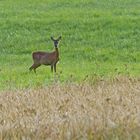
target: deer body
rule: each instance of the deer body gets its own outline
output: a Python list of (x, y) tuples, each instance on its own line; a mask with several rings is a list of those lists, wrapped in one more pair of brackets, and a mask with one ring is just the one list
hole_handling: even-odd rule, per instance
[(43, 65), (51, 65), (57, 63), (59, 59), (59, 57), (55, 51), (50, 53), (46, 52), (34, 52), (32, 55), (34, 62), (35, 63), (37, 63)]
[(49, 65), (51, 66), (51, 70), (53, 73), (53, 68), (56, 73), (56, 65), (59, 60), (59, 51), (57, 47), (58, 43), (61, 38), (60, 36), (57, 40), (56, 40), (51, 37), (52, 41), (53, 40), (55, 48), (55, 51), (51, 52), (46, 52), (40, 51), (34, 52), (32, 53), (32, 57), (34, 62), (33, 65), (29, 68), (30, 72), (33, 68), (34, 72), (36, 72), (36, 68), (37, 68), (42, 65)]

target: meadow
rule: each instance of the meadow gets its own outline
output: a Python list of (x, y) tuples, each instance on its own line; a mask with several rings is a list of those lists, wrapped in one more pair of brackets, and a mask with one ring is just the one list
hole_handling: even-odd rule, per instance
[[(71, 0), (26, 0), (22, 1), (18, 0), (1, 0), (0, 3), (0, 139), (51, 139), (129, 139), (139, 139), (140, 113), (139, 96), (140, 88), (140, 4), (139, 0)], [(37, 75), (33, 72), (29, 72), (29, 68), (32, 64), (32, 52), (40, 50), (43, 51), (50, 51), (54, 50), (53, 43), (50, 38), (52, 36), (56, 38), (61, 35), (62, 39), (59, 45), (60, 57), (60, 61), (57, 65), (57, 74), (51, 73), (50, 67), (42, 66), (37, 69)]]
[(53, 74), (50, 72), (50, 68), (45, 66), (38, 68), (37, 75), (33, 73), (29, 73), (29, 68), (32, 64), (32, 59), (31, 55), (33, 51), (41, 50), (44, 51), (50, 51), (54, 50), (52, 41), (50, 40), (50, 36), (59, 37), (57, 36), (62, 35), (62, 40), (59, 47), (60, 53), (60, 62), (57, 67), (58, 70), (57, 75), (59, 81), (64, 82), (68, 81), (72, 76), (72, 80), (78, 82), (82, 81), (86, 75), (107, 78), (111, 78), (117, 75), (123, 75), (135, 77), (140, 76), (140, 39), (140, 11), (139, 9), (140, 5), (139, 0), (120, 0), (116, 1), (112, 0), (106, 1), (87, 0), (77, 1), (72, 0), (68, 2), (62, 0), (58, 1), (54, 0), (33, 0), (26, 1), (12, 0), (10, 1), (6, 0), (4, 1), (0, 1), (0, 66), (0, 89), (23, 88), (42, 86), (46, 86), (52, 82), (54, 78)]

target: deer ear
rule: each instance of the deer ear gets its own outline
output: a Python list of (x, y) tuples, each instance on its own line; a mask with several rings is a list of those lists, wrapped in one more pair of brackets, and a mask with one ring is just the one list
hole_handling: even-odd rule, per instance
[(59, 36), (58, 40), (62, 40), (60, 39), (63, 37)]
[(51, 40), (54, 41), (53, 37), (51, 35)]

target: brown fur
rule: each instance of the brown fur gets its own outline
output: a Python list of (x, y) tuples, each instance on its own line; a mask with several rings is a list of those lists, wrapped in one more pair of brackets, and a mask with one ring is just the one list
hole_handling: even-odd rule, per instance
[(32, 53), (32, 57), (34, 62), (33, 64), (29, 69), (31, 72), (32, 68), (36, 74), (36, 70), (39, 66), (44, 65), (49, 65), (51, 66), (51, 70), (53, 73), (53, 68), (56, 73), (56, 65), (59, 60), (59, 51), (57, 47), (58, 43), (61, 38), (60, 36), (57, 40), (56, 40), (51, 37), (52, 41), (54, 42), (55, 50), (56, 51), (50, 52), (46, 52), (40, 51), (34, 52)]

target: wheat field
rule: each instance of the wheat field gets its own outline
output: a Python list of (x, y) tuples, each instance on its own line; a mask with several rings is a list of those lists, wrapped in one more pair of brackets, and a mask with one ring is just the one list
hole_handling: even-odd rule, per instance
[(101, 139), (99, 140), (120, 139), (130, 139), (140, 140), (140, 133), (139, 135), (140, 128), (140, 79), (135, 79), (123, 77), (119, 77), (112, 80), (99, 80), (94, 84), (87, 81), (81, 82), (80, 84), (72, 83), (66, 83), (63, 85), (58, 82), (54, 82), (54, 84), (47, 87), (42, 87), (34, 89), (19, 90), (11, 91), (2, 91), (0, 94), (0, 139), (3, 140), (29, 140), (33, 139), (38, 140), (44, 140), (48, 139), (55, 140), (75, 140), (79, 139), (86, 140)]

